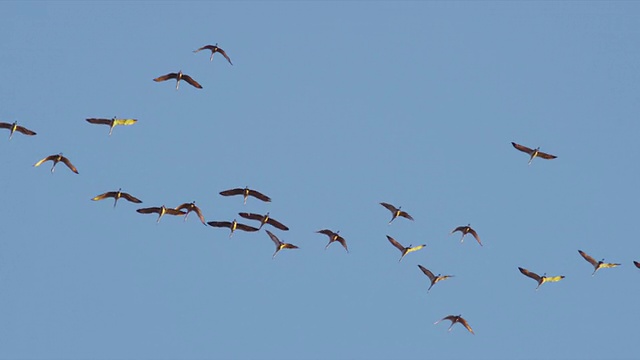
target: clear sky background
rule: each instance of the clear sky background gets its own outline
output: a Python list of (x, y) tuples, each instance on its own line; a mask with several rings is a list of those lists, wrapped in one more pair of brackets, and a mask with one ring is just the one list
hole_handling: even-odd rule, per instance
[[(634, 228), (638, 222), (638, 137), (640, 133), (640, 2), (266, 2), (0, 2), (0, 62), (4, 76), (0, 89), (0, 122), (17, 122), (39, 133), (33, 137), (1, 131), (0, 282), (0, 359), (49, 359), (392, 359), (544, 359), (630, 359), (638, 356), (640, 272), (631, 261), (640, 259), (640, 242)], [(274, 246), (265, 232), (228, 234), (228, 230), (202, 226), (193, 214), (187, 219), (136, 214), (139, 206), (173, 206), (195, 200), (208, 220), (233, 220), (240, 211), (267, 213), (291, 228), (288, 232), (274, 230), (281, 240), (298, 245), (300, 250), (284, 250), (272, 261)], [(248, 186), (271, 196), (271, 203), (217, 195), (222, 190)], [(109, 138), (107, 127), (88, 124), (84, 118), (136, 117), (137, 125), (116, 128)], [(152, 78), (181, 69), (204, 85), (202, 91), (173, 81), (154, 83)], [(62, 151), (78, 168), (79, 176), (59, 164), (52, 176), (49, 163), (34, 169), (37, 160)], [(143, 200), (144, 204), (90, 200), (93, 196), (120, 188)], [(554, 160), (535, 159), (528, 167), (528, 156), (511, 148), (511, 140), (559, 156)], [(534, 290), (537, 283), (519, 273), (517, 267), (567, 278)], [(341, 231), (352, 251), (348, 254), (337, 243), (324, 250), (328, 238), (314, 231), (326, 228)], [(485, 246), (449, 233), (455, 227), (469, 223), (479, 232)], [(428, 245), (398, 263), (400, 252), (387, 243), (386, 234), (406, 245)], [(429, 283), (416, 265), (456, 276), (427, 290)], [(474, 329), (473, 336), (459, 324), (447, 333), (448, 322), (432, 325), (449, 314), (462, 314)], [(391, 213), (378, 204), (383, 201), (404, 207), (416, 220), (398, 219), (388, 226)], [(232, 67), (218, 53), (210, 63), (208, 52), (192, 53), (200, 46), (217, 43), (232, 57)], [(597, 272), (577, 252), (623, 265)]]

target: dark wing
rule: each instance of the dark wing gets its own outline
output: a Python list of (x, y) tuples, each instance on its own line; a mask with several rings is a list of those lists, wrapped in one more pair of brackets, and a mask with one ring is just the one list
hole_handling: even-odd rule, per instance
[(640, 262), (636, 261), (633, 261), (634, 265), (638, 268), (640, 268)]
[(115, 198), (117, 196), (117, 192), (107, 192), (92, 198), (93, 201), (97, 201), (102, 200), (106, 198), (113, 197)]
[(553, 159), (557, 158), (557, 156), (542, 152), (538, 151), (537, 157), (540, 157), (544, 159)]
[(236, 228), (237, 229), (249, 232), (254, 232), (259, 230), (260, 229), (251, 226), (239, 223), (237, 223)]
[(528, 154), (532, 154), (534, 150), (531, 149), (525, 146), (518, 144), (514, 142), (511, 142), (514, 148), (520, 151), (524, 152)]
[(13, 126), (13, 124), (6, 123), (2, 122), (0, 122), (0, 128), (11, 129)]
[(142, 208), (135, 210), (139, 213), (146, 214), (157, 213), (161, 213), (162, 209), (159, 207), (150, 207), (148, 208)]
[(278, 249), (279, 247), (282, 243), (277, 237), (277, 236), (270, 232), (271, 231), (265, 230), (271, 239), (275, 244)]
[(191, 210), (192, 208), (193, 203), (183, 203), (175, 208), (175, 210), (181, 210), (186, 209)]
[(76, 168), (69, 160), (69, 159), (63, 156), (62, 156), (60, 161), (64, 163), (65, 165), (75, 173), (78, 174), (78, 172)]
[(520, 267), (518, 267), (519, 271), (524, 275), (533, 279), (538, 282), (542, 279), (541, 278), (539, 275), (528, 270)]
[(481, 240), (480, 239), (478, 235), (475, 230), (469, 227), (468, 230), (469, 233), (476, 239), (478, 243), (482, 246)]
[(459, 322), (466, 327), (465, 328), (471, 333), (474, 334), (473, 330), (472, 329), (465, 319), (461, 317), (458, 317), (458, 322)]
[(183, 216), (187, 213), (180, 210), (178, 210), (171, 208), (166, 208), (165, 213), (169, 215)]
[(588, 255), (584, 252), (580, 250), (578, 250), (578, 251), (583, 258), (595, 267), (598, 266), (598, 261), (595, 260), (595, 259)]
[(224, 196), (228, 196), (239, 195), (244, 194), (244, 189), (238, 188), (233, 188), (235, 189), (226, 190), (219, 193), (220, 195)]
[(232, 227), (232, 223), (227, 221), (210, 221), (206, 223), (209, 224), (207, 225), (214, 227), (223, 227), (230, 228)]
[(16, 131), (20, 132), (26, 135), (35, 135), (37, 134), (33, 131), (21, 126), (16, 126)]
[(459, 231), (463, 233), (464, 235), (464, 231), (466, 227), (467, 226), (459, 226), (457, 227), (453, 230), (452, 230), (451, 234), (456, 233), (454, 232)]
[(194, 204), (191, 211), (194, 211), (197, 215), (201, 222), (205, 225), (206, 225), (206, 222), (204, 217), (200, 209), (195, 205)]
[(332, 239), (334, 235), (336, 235), (337, 234), (332, 231), (327, 229), (323, 229), (315, 232), (318, 233), (324, 234), (328, 236)]
[[(159, 82), (165, 81), (171, 79), (175, 79), (179, 76), (178, 75), (177, 73), (170, 73), (153, 79), (154, 81)], [(183, 76), (184, 78), (184, 75)]]
[(217, 53), (218, 52), (224, 56), (228, 61), (231, 65), (233, 65), (230, 58), (229, 57), (226, 53), (225, 51), (218, 47), (217, 49)]
[(57, 158), (58, 155), (51, 155), (42, 159), (33, 165), (34, 167), (38, 167), (39, 166), (43, 163), (47, 161), (52, 161)]
[(183, 74), (182, 77), (186, 82), (195, 87), (199, 89), (202, 89), (202, 86), (196, 81), (191, 77), (189, 75)]
[(404, 211), (400, 211), (399, 215), (397, 215), (408, 219), (413, 221), (414, 220), (408, 213)]
[(240, 214), (238, 215), (246, 219), (262, 221), (262, 220), (264, 217), (263, 215), (252, 213), (242, 212), (237, 214)]
[(383, 202), (381, 202), (380, 205), (381, 205), (387, 209), (394, 214), (395, 214), (398, 209), (394, 206), (390, 204)]
[(338, 236), (336, 240), (337, 241), (344, 247), (347, 252), (349, 252), (348, 247), (346, 241), (343, 237), (339, 236)]
[(111, 125), (111, 121), (110, 119), (96, 118), (87, 118), (86, 121), (92, 124), (96, 124)]
[(291, 249), (298, 249), (298, 246), (288, 243), (284, 243), (283, 246), (284, 248)]
[(387, 237), (390, 243), (402, 252), (404, 252), (405, 249), (406, 248), (394, 239), (391, 237), (387, 235)]
[(418, 266), (423, 273), (432, 281), (436, 278), (432, 272), (421, 265), (418, 265)]
[(267, 223), (279, 229), (284, 231), (288, 231), (289, 229), (289, 228), (276, 220), (272, 218), (268, 218)]
[(255, 190), (249, 190), (249, 195), (250, 195), (259, 199), (265, 202), (271, 202), (271, 199), (267, 196)]
[(121, 197), (131, 202), (136, 203), (142, 203), (142, 201), (135, 197), (127, 193), (121, 192)]
[(214, 51), (215, 47), (216, 46), (210, 45), (206, 45), (202, 47), (199, 48), (199, 49), (192, 51), (195, 53), (196, 53), (202, 50), (209, 50)]

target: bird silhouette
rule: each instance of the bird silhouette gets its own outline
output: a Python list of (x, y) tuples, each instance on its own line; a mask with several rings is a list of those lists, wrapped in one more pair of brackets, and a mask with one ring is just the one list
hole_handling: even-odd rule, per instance
[(252, 213), (242, 212), (238, 215), (244, 218), (252, 220), (257, 220), (261, 223), (258, 229), (261, 229), (263, 225), (268, 224), (273, 226), (278, 229), (285, 231), (289, 230), (289, 228), (281, 223), (270, 217), (268, 212), (264, 215)]
[(453, 315), (449, 315), (435, 322), (434, 324), (438, 324), (440, 322), (444, 320), (451, 320), (451, 324), (447, 331), (451, 331), (454, 324), (457, 323), (461, 323), (471, 334), (475, 334), (474, 333), (472, 329), (466, 320), (459, 315), (455, 316)]
[(539, 275), (524, 268), (520, 267), (518, 267), (519, 271), (524, 275), (533, 279), (538, 283), (536, 290), (538, 290), (540, 286), (546, 282), (557, 282), (565, 278), (565, 276), (559, 276), (547, 277), (546, 274), (542, 276), (539, 276)]
[(166, 214), (169, 215), (179, 216), (183, 216), (187, 214), (186, 213), (179, 210), (176, 210), (172, 208), (168, 208), (163, 205), (160, 207), (156, 207), (142, 208), (135, 210), (139, 213), (144, 214), (149, 214), (156, 213), (158, 214), (157, 223), (159, 223), (161, 218)]
[(60, 154), (52, 155), (48, 156), (42, 159), (33, 165), (34, 167), (38, 167), (39, 166), (43, 163), (47, 161), (52, 161), (53, 163), (51, 170), (52, 174), (54, 171), (55, 167), (59, 161), (63, 163), (72, 171), (77, 174), (78, 174), (78, 170), (76, 168), (69, 160), (69, 159), (63, 156), (62, 153), (58, 153)]
[(410, 244), (409, 247), (405, 247), (389, 235), (385, 235), (390, 243), (399, 250), (400, 250), (402, 254), (401, 257), (398, 262), (402, 260), (405, 255), (411, 252), (417, 251), (421, 249), (427, 245), (425, 244), (414, 247), (413, 248)]
[(8, 123), (0, 122), (0, 128), (10, 129), (9, 141), (12, 137), (15, 131), (17, 131), (23, 134), (31, 136), (36, 135), (36, 132), (33, 131), (26, 128), (22, 126), (17, 125), (17, 121), (12, 123)]
[(154, 81), (159, 82), (165, 81), (171, 79), (176, 79), (176, 90), (178, 90), (179, 86), (181, 80), (185, 80), (188, 83), (196, 88), (201, 89), (202, 89), (202, 86), (196, 81), (193, 78), (186, 74), (183, 74), (181, 70), (177, 73), (170, 73), (153, 79)]
[(104, 125), (108, 125), (110, 127), (109, 132), (109, 136), (111, 135), (114, 127), (118, 125), (131, 125), (136, 123), (138, 119), (120, 119), (113, 117), (112, 119), (100, 118), (87, 118), (86, 121), (92, 124)]
[(253, 232), (258, 231), (258, 228), (243, 224), (239, 223), (234, 218), (233, 222), (223, 221), (211, 221), (207, 222), (208, 225), (214, 227), (222, 227), (230, 229), (230, 233), (229, 237), (233, 237), (232, 236), (235, 230), (240, 230), (249, 232)]
[(285, 243), (279, 240), (277, 236), (272, 233), (268, 230), (265, 230), (273, 242), (274, 242), (276, 246), (276, 250), (273, 255), (272, 258), (273, 260), (279, 251), (283, 249), (298, 249), (298, 246), (289, 243)]
[(244, 204), (246, 204), (248, 196), (252, 196), (256, 198), (265, 202), (270, 202), (271, 200), (269, 197), (255, 190), (250, 189), (247, 187), (243, 188), (236, 188), (227, 190), (220, 192), (220, 195), (225, 196), (243, 195), (244, 200)]
[(334, 232), (330, 230), (326, 229), (322, 230), (316, 231), (316, 233), (320, 233), (328, 236), (329, 238), (329, 243), (325, 246), (325, 250), (334, 242), (339, 242), (344, 247), (348, 254), (349, 252), (346, 241), (343, 237), (339, 235), (340, 231)]
[(530, 155), (530, 158), (528, 164), (529, 164), (529, 166), (535, 157), (539, 157), (545, 159), (553, 159), (557, 158), (557, 156), (546, 153), (539, 151), (540, 148), (538, 146), (536, 149), (532, 149), (514, 142), (511, 142), (512, 146), (516, 149), (520, 151), (524, 152)]
[(422, 265), (418, 265), (418, 266), (423, 273), (430, 279), (430, 283), (431, 283), (428, 289), (428, 293), (432, 287), (437, 283), (440, 281), (448, 279), (454, 276), (452, 275), (444, 275), (438, 274), (437, 276), (435, 275), (429, 270), (423, 266)]
[(605, 263), (603, 258), (601, 261), (597, 261), (592, 257), (588, 255), (584, 252), (580, 250), (578, 250), (579, 254), (587, 261), (592, 265), (594, 266), (594, 272), (593, 270), (592, 276), (594, 276), (599, 269), (602, 268), (610, 268), (620, 266), (618, 265), (622, 265), (618, 263)]
[(207, 225), (205, 221), (205, 219), (200, 209), (200, 208), (195, 205), (195, 201), (188, 203), (184, 203), (175, 208), (175, 210), (186, 210), (184, 221), (186, 221), (188, 216), (190, 212), (195, 212), (200, 220), (205, 226)]
[(388, 224), (391, 224), (398, 216), (403, 217), (413, 221), (414, 220), (411, 215), (410, 215), (406, 212), (401, 210), (401, 207), (396, 208), (396, 207), (388, 203), (382, 202), (379, 204), (381, 205), (387, 209), (392, 213), (392, 217)]
[(211, 52), (210, 61), (212, 61), (214, 54), (217, 52), (224, 56), (231, 65), (233, 65), (230, 58), (229, 57), (224, 50), (219, 47), (217, 43), (214, 45), (206, 45), (192, 52), (196, 53), (202, 50), (210, 50)]
[(461, 242), (463, 242), (465, 235), (469, 233), (476, 239), (478, 243), (482, 246), (481, 240), (480, 239), (476, 231), (470, 227), (470, 223), (466, 226), (459, 226), (454, 229), (451, 233), (452, 234), (458, 231), (462, 233)]
[(142, 203), (142, 201), (135, 197), (127, 193), (121, 191), (121, 188), (119, 188), (118, 191), (112, 191), (103, 193), (92, 198), (93, 201), (97, 201), (102, 200), (109, 197), (114, 198), (114, 203), (113, 207), (115, 208), (118, 200), (122, 197), (130, 202), (137, 203)]

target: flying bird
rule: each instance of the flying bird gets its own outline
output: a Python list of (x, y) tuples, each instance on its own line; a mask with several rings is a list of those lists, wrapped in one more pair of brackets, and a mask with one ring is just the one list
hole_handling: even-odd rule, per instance
[(223, 221), (213, 221), (207, 222), (208, 225), (214, 227), (224, 227), (230, 229), (230, 233), (229, 237), (233, 237), (232, 236), (235, 230), (241, 230), (249, 232), (253, 232), (258, 231), (258, 228), (243, 224), (239, 223), (234, 218), (233, 222)]
[(244, 199), (244, 205), (246, 203), (248, 196), (252, 196), (256, 198), (265, 202), (270, 202), (271, 200), (269, 197), (255, 190), (250, 189), (247, 187), (243, 188), (236, 188), (220, 192), (220, 195), (225, 196), (243, 195)]
[(292, 245), (294, 244), (285, 243), (279, 240), (276, 235), (275, 235), (268, 230), (265, 230), (273, 242), (274, 242), (276, 246), (276, 250), (273, 255), (272, 258), (273, 260), (279, 251), (283, 249), (298, 249), (298, 246)]
[(111, 118), (113, 119), (99, 118), (87, 118), (86, 121), (92, 124), (98, 124), (107, 125), (110, 127), (109, 131), (109, 135), (111, 135), (114, 127), (117, 125), (131, 125), (137, 122), (137, 119), (119, 119), (115, 117)]
[(514, 148), (518, 150), (526, 153), (530, 155), (530, 158), (528, 164), (530, 165), (533, 160), (535, 157), (539, 157), (545, 159), (553, 159), (557, 158), (557, 156), (546, 153), (539, 151), (540, 148), (538, 147), (535, 149), (531, 149), (525, 146), (518, 144), (514, 142), (511, 142)]
[(636, 261), (633, 261), (634, 265), (638, 268), (640, 269), (640, 262)]
[(78, 172), (76, 168), (69, 160), (69, 159), (63, 156), (61, 152), (59, 154), (47, 156), (33, 165), (34, 167), (38, 167), (39, 166), (43, 163), (47, 161), (52, 161), (53, 163), (53, 167), (52, 165), (51, 172), (53, 173), (56, 166), (58, 162), (62, 162), (72, 171), (77, 174), (78, 174)]
[(200, 209), (200, 208), (195, 205), (195, 201), (194, 201), (190, 203), (184, 203), (175, 208), (175, 210), (183, 210), (183, 209), (187, 211), (185, 215), (184, 221), (186, 221), (188, 214), (192, 211), (196, 213), (202, 223), (206, 226), (205, 218), (204, 217)]
[(450, 320), (451, 324), (448, 330), (450, 332), (452, 328), (455, 323), (461, 323), (471, 334), (475, 334), (474, 333), (472, 329), (466, 320), (459, 315), (455, 316), (454, 315), (451, 315), (447, 316), (442, 319), (435, 322), (434, 325), (444, 320)]
[(23, 134), (31, 136), (36, 135), (36, 132), (33, 131), (26, 128), (22, 126), (17, 125), (17, 121), (10, 124), (8, 123), (0, 122), (0, 128), (10, 129), (9, 141), (12, 137), (15, 131), (17, 131)]
[(121, 191), (121, 188), (119, 188), (118, 191), (105, 192), (105, 193), (98, 195), (91, 199), (94, 201), (97, 201), (105, 199), (110, 197), (115, 199), (113, 207), (115, 208), (118, 200), (122, 197), (130, 202), (137, 203), (142, 203), (142, 201), (135, 197), (127, 193)]
[(348, 254), (348, 252), (349, 252), (346, 241), (343, 237), (339, 235), (340, 231), (334, 232), (330, 230), (326, 229), (321, 230), (315, 232), (320, 233), (328, 236), (329, 238), (329, 242), (325, 247), (325, 251), (329, 246), (330, 244), (336, 241), (340, 243), (344, 247)]
[(518, 267), (519, 271), (524, 275), (533, 279), (538, 282), (538, 284), (536, 288), (537, 291), (539, 287), (546, 282), (557, 282), (565, 278), (565, 276), (559, 276), (547, 277), (546, 274), (542, 276), (541, 276), (526, 269), (521, 267)]
[(186, 215), (186, 213), (179, 210), (176, 210), (172, 208), (168, 208), (163, 205), (160, 207), (156, 207), (142, 208), (135, 210), (139, 213), (144, 214), (158, 213), (159, 215), (157, 219), (158, 224), (160, 220), (165, 214), (177, 216), (182, 216)]
[(410, 215), (406, 212), (401, 210), (401, 207), (397, 208), (394, 206), (390, 204), (383, 202), (379, 203), (387, 209), (392, 213), (392, 217), (388, 224), (392, 224), (393, 220), (397, 218), (398, 216), (406, 218), (413, 221), (414, 220), (411, 215)]
[(261, 222), (261, 223), (258, 229), (261, 229), (262, 225), (269, 224), (273, 226), (278, 229), (285, 231), (289, 230), (289, 228), (281, 223), (270, 217), (268, 212), (264, 215), (252, 213), (242, 212), (238, 214), (244, 218), (252, 220), (257, 220)]
[(199, 89), (202, 89), (202, 86), (196, 81), (188, 75), (182, 73), (182, 71), (177, 72), (179, 73), (170, 73), (153, 79), (154, 81), (159, 82), (165, 81), (171, 79), (176, 79), (176, 90), (178, 90), (179, 86), (180, 80), (184, 80), (191, 85)]
[(417, 265), (423, 273), (429, 278), (431, 283), (428, 289), (428, 291), (437, 283), (440, 281), (453, 277), (453, 275), (444, 275), (438, 274), (437, 276), (435, 275), (429, 270), (421, 265)]
[(470, 227), (470, 223), (466, 226), (459, 226), (454, 229), (451, 233), (452, 234), (456, 232), (456, 231), (460, 231), (462, 233), (461, 242), (462, 243), (466, 234), (470, 233), (477, 241), (482, 247), (482, 245), (481, 241), (476, 231)]
[(594, 270), (592, 274), (593, 277), (597, 271), (601, 268), (610, 268), (620, 266), (618, 265), (622, 265), (618, 263), (605, 263), (603, 258), (601, 261), (597, 261), (592, 257), (588, 255), (584, 252), (580, 250), (578, 250), (578, 251), (583, 258), (587, 261), (594, 266)]
[(399, 258), (399, 262), (402, 260), (405, 255), (411, 252), (417, 251), (421, 249), (427, 245), (425, 244), (414, 247), (413, 248), (410, 244), (409, 247), (405, 247), (398, 242), (393, 238), (391, 236), (387, 235), (386, 237), (391, 244), (399, 250), (400, 250), (402, 254), (400, 260)]
[(192, 52), (196, 53), (202, 50), (210, 50), (211, 52), (210, 61), (212, 61), (214, 54), (217, 52), (224, 56), (231, 65), (233, 65), (230, 58), (229, 57), (223, 49), (219, 48), (217, 43), (214, 45), (206, 45)]

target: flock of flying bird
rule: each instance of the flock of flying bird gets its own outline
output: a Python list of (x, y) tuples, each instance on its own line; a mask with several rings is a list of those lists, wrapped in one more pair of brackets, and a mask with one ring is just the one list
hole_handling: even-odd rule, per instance
[[(160, 206), (140, 208), (135, 211), (142, 214), (157, 214), (157, 224), (164, 215), (183, 216), (185, 221), (192, 211), (196, 214), (202, 224), (219, 228), (226, 228), (230, 229), (229, 238), (237, 230), (248, 232), (257, 232), (266, 224), (285, 232), (290, 229), (278, 221), (270, 217), (269, 213), (263, 214), (244, 212), (237, 213), (242, 218), (260, 222), (258, 227), (238, 223), (236, 219), (232, 221), (206, 221), (199, 207), (193, 202), (188, 202), (173, 208), (164, 205)], [(253, 189), (246, 187), (226, 190), (219, 193), (223, 196), (233, 196), (242, 195), (245, 205), (249, 196), (265, 202), (270, 202), (271, 198)], [(115, 208), (119, 199), (123, 199), (136, 204), (141, 204), (141, 200), (130, 194), (119, 189), (100, 194), (90, 200), (96, 201), (113, 198)], [(114, 117), (110, 119), (98, 118), (87, 118), (86, 121), (92, 124), (109, 126), (109, 136), (116, 125), (132, 125), (136, 123), (137, 119), (122, 119)], [(53, 173), (57, 164), (62, 161), (73, 173), (79, 174), (77, 169), (68, 158), (59, 153), (47, 156), (34, 164), (35, 168), (48, 161), (52, 162), (51, 173)], [(182, 79), (197, 89), (202, 89), (201, 85), (190, 76), (180, 71), (176, 73), (170, 73), (158, 77), (152, 80), (161, 82), (172, 79), (176, 79), (176, 91)], [(547, 277), (545, 273), (541, 276), (522, 267), (517, 267), (521, 273), (537, 282), (536, 290), (543, 284), (547, 282), (557, 282), (565, 278), (561, 275)], [(556, 156), (512, 142), (514, 148), (529, 155), (529, 166), (536, 157), (555, 160)], [(346, 240), (338, 233), (328, 229), (323, 229), (315, 232), (327, 236), (329, 240), (325, 249), (335, 242), (340, 243), (348, 254), (349, 250)], [(31, 137), (37, 133), (20, 125), (16, 122), (10, 123), (0, 122), (0, 127), (10, 131), (9, 140), (11, 140), (15, 131)], [(399, 262), (408, 254), (419, 250), (426, 246), (425, 244), (414, 246), (404, 246), (392, 237), (387, 235), (388, 242), (402, 253)], [(603, 260), (598, 261), (581, 250), (578, 250), (579, 254), (594, 267), (593, 276), (599, 269), (617, 267), (620, 263), (608, 263)], [(298, 246), (281, 241), (276, 235), (268, 230), (264, 230), (275, 245), (276, 249), (272, 256), (273, 259), (282, 249), (298, 249)], [(417, 267), (429, 278), (430, 282), (427, 292), (438, 282), (451, 278), (454, 275), (434, 275), (433, 272), (421, 265)], [(389, 225), (399, 216), (414, 221), (411, 215), (389, 203), (381, 202), (380, 204), (392, 213)], [(449, 332), (456, 323), (462, 324), (470, 333), (475, 334), (466, 320), (460, 315), (449, 315), (435, 322), (437, 324), (444, 320), (450, 320)], [(462, 234), (461, 243), (466, 235), (471, 234), (481, 247), (483, 245), (477, 232), (469, 225), (455, 227), (451, 233), (459, 232)], [(216, 45), (203, 46), (194, 51), (211, 50), (210, 61), (212, 61), (215, 53), (219, 53), (232, 65), (231, 60), (224, 50)], [(634, 261), (635, 266), (640, 269), (640, 262)]]

